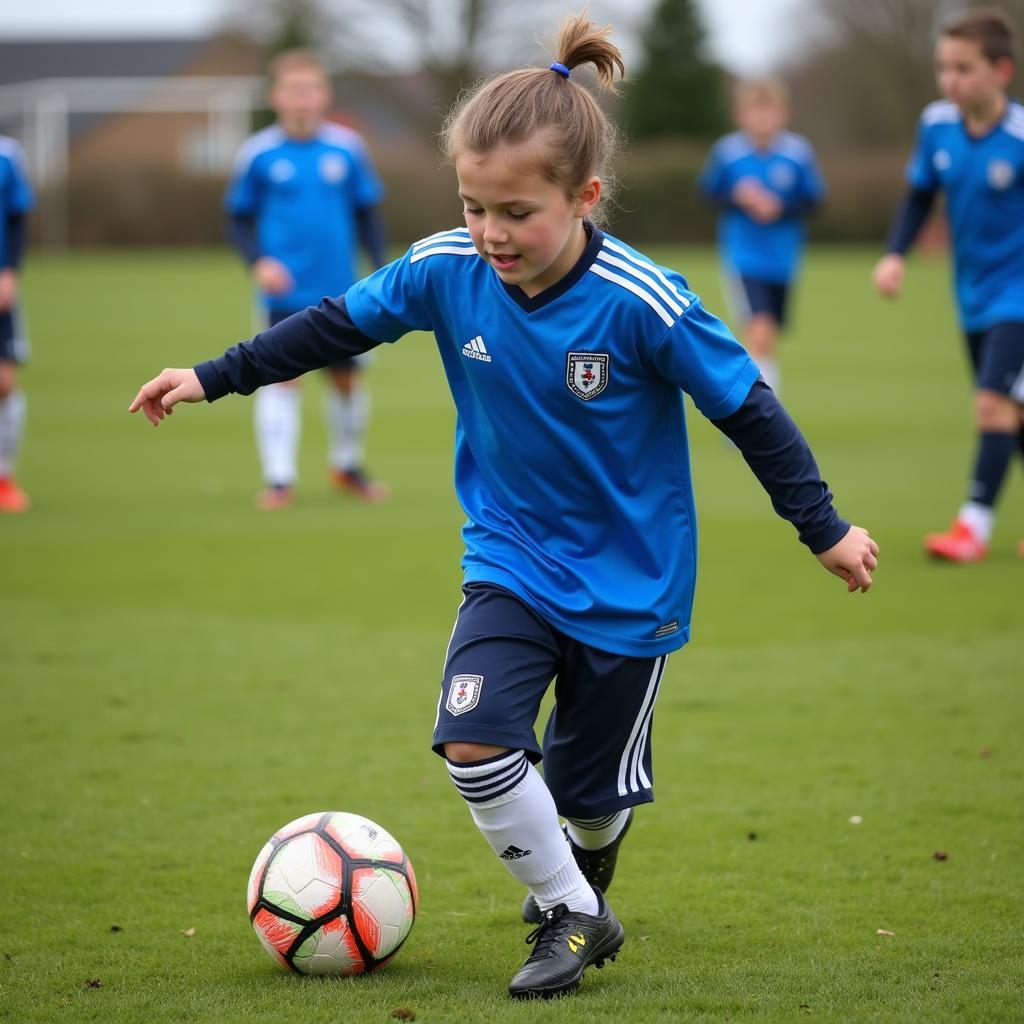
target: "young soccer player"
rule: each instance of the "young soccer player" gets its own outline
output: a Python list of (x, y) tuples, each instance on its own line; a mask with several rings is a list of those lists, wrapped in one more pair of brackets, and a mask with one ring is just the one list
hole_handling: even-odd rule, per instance
[(904, 256), (926, 220), (938, 191), (944, 191), (954, 254), (956, 296), (975, 381), (974, 414), (979, 438), (968, 494), (948, 532), (927, 534), (924, 548), (935, 557), (957, 563), (977, 562), (987, 554), (998, 498), (1014, 451), (1024, 452), (1022, 413), (1024, 409), (1024, 106), (1008, 98), (1006, 91), (1014, 74), (1015, 36), (1013, 23), (1003, 11), (991, 8), (974, 8), (954, 17), (942, 26), (936, 48), (937, 80), (944, 99), (926, 106), (919, 123), (916, 144), (907, 171), (909, 190), (895, 219), (888, 242), (888, 251), (874, 268), (874, 283), (883, 296), (895, 298), (901, 290), (905, 268)]
[[(342, 293), (357, 279), (356, 260), (360, 242), (376, 270), (385, 263), (382, 227), (377, 208), (384, 192), (362, 139), (356, 132), (325, 120), (332, 98), (329, 80), (320, 59), (307, 50), (289, 50), (278, 55), (271, 64), (269, 101), (278, 122), (253, 136), (241, 148), (225, 199), (235, 244), (251, 266), (266, 320), (270, 326), (329, 295)], [(387, 497), (387, 486), (368, 478), (362, 461), (370, 397), (360, 377), (365, 356), (340, 359), (329, 367), (330, 379), (325, 395), (331, 477), (337, 486), (364, 500), (377, 501)], [(254, 407), (255, 431), (266, 486), (259, 499), (262, 508), (273, 509), (290, 503), (296, 478), (300, 423), (300, 391), (296, 382), (286, 382), (261, 390)]]
[(13, 474), (16, 456), (23, 436), (26, 405), (25, 396), (18, 386), (17, 366), (27, 358), (27, 342), (24, 335), (18, 306), (19, 268), (25, 242), (26, 216), (34, 203), (21, 148), (15, 140), (0, 135), (0, 513), (21, 513), (29, 508), (29, 497), (15, 482)]
[(785, 325), (790, 288), (798, 272), (805, 237), (805, 219), (822, 201), (825, 189), (811, 145), (805, 138), (784, 130), (789, 118), (788, 96), (783, 82), (776, 80), (740, 81), (735, 91), (734, 118), (740, 130), (721, 138), (713, 147), (698, 182), (702, 191), (720, 207), (719, 250), (728, 294), (741, 325), (741, 337), (767, 383), (778, 392), (781, 379), (777, 353), (779, 332)]
[[(603, 892), (634, 807), (653, 800), (651, 721), (668, 654), (688, 641), (694, 587), (696, 531), (683, 410), (683, 389), (739, 447), (775, 503), (826, 568), (844, 579), (850, 592), (869, 589), (879, 549), (865, 531), (839, 519), (808, 447), (744, 350), (675, 272), (658, 266), (593, 223), (613, 133), (592, 95), (573, 80), (572, 69), (592, 62), (603, 86), (624, 72), (621, 55), (603, 30), (579, 15), (565, 22), (551, 68), (514, 71), (488, 81), (456, 108), (445, 127), (445, 147), (455, 169), (467, 224), (415, 242), (406, 255), (334, 300), (326, 300), (194, 369), (168, 369), (144, 385), (129, 407), (158, 424), (177, 404), (241, 393), (419, 330), (433, 331), (458, 413), (455, 446), (456, 489), (465, 513), (464, 595), (448, 647), (432, 742), (487, 843), (539, 906), (533, 951), (508, 987), (515, 998), (546, 997), (574, 989), (586, 968), (614, 958), (625, 935)], [(533, 731), (542, 697), (554, 677), (557, 704), (539, 745)]]

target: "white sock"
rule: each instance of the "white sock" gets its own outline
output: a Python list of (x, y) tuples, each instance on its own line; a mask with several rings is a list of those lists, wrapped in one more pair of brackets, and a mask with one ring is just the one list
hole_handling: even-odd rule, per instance
[(769, 387), (778, 395), (781, 385), (781, 372), (778, 361), (775, 357), (764, 356), (756, 360), (757, 364), (762, 376)]
[(515, 878), (527, 886), (542, 911), (563, 903), (571, 910), (595, 915), (598, 911), (596, 895), (577, 865), (562, 832), (553, 798), (539, 773), (520, 750), (482, 761), (465, 764), (447, 763), (451, 778), (469, 806), (473, 819), (489, 844)]
[(301, 429), (301, 391), (297, 386), (269, 385), (257, 391), (254, 402), (254, 420), (258, 450), (265, 482), (269, 485), (292, 486), (297, 478), (297, 453)]
[(369, 420), (370, 400), (368, 391), (356, 382), (351, 392), (345, 393), (330, 385), (326, 388), (324, 400), (329, 438), (329, 460), (332, 467), (341, 470), (351, 470), (361, 467), (363, 461), (365, 437)]
[(957, 518), (967, 524), (978, 539), (984, 544), (988, 544), (993, 530), (995, 515), (995, 510), (990, 506), (968, 501), (960, 508)]
[(625, 809), (596, 819), (567, 819), (566, 825), (569, 836), (578, 847), (590, 851), (601, 850), (615, 840), (623, 830), (629, 817), (629, 809)]
[(20, 447), (23, 434), (27, 401), (23, 392), (17, 390), (9, 393), (7, 397), (0, 400), (0, 478), (9, 478), (13, 473), (16, 457)]

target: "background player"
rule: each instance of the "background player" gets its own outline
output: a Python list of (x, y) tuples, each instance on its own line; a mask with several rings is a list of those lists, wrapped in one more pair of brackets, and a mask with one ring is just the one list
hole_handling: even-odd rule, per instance
[(1014, 75), (1015, 33), (1012, 21), (1001, 9), (975, 8), (953, 18), (942, 25), (936, 51), (937, 83), (945, 99), (928, 105), (920, 119), (915, 148), (907, 170), (909, 190), (893, 224), (886, 254), (874, 268), (874, 283), (883, 296), (897, 297), (904, 279), (904, 256), (927, 218), (938, 190), (944, 191), (954, 253), (956, 296), (975, 381), (974, 413), (979, 439), (968, 495), (948, 532), (927, 534), (924, 547), (934, 556), (958, 563), (975, 562), (986, 556), (994, 522), (995, 506), (1014, 451), (1024, 452), (1021, 411), (1024, 406), (1024, 108), (1005, 93)]
[(27, 213), (34, 203), (21, 148), (15, 140), (0, 135), (0, 512), (15, 513), (28, 510), (29, 498), (16, 483), (13, 476), (16, 457), (23, 437), (26, 408), (25, 396), (18, 386), (17, 367), (26, 360), (28, 348), (18, 307), (18, 273), (25, 242)]
[[(328, 77), (320, 60), (308, 50), (289, 50), (278, 55), (271, 64), (269, 102), (278, 122), (253, 136), (241, 148), (225, 200), (235, 243), (250, 264), (269, 326), (328, 295), (342, 294), (357, 277), (358, 240), (375, 268), (384, 264), (383, 234), (377, 208), (384, 192), (361, 137), (351, 129), (324, 121), (332, 99)], [(362, 462), (369, 411), (369, 396), (361, 378), (359, 359), (345, 359), (329, 368), (331, 384), (325, 392), (331, 475), (336, 485), (371, 502), (387, 497), (386, 484), (368, 479)], [(293, 381), (260, 391), (254, 409), (256, 435), (266, 487), (259, 499), (264, 508), (275, 508), (290, 502), (297, 475), (297, 454), (300, 432), (300, 391)]]
[(741, 337), (768, 385), (777, 391), (781, 382), (777, 353), (778, 334), (785, 324), (790, 287), (798, 272), (804, 241), (804, 220), (823, 199), (825, 189), (811, 145), (805, 138), (784, 130), (789, 118), (788, 96), (783, 82), (771, 79), (739, 82), (735, 90), (734, 117), (740, 130), (721, 138), (712, 149), (698, 182), (702, 190), (720, 207), (719, 248), (728, 294), (741, 326)]
[[(433, 330), (457, 408), (455, 481), (465, 513), (464, 596), (448, 651), (432, 742), (489, 846), (537, 902), (541, 915), (532, 953), (509, 986), (515, 997), (549, 996), (575, 988), (587, 966), (615, 957), (625, 933), (602, 893), (583, 872), (619, 842), (634, 806), (653, 800), (650, 725), (667, 654), (687, 642), (694, 587), (696, 537), (681, 388), (734, 441), (806, 545), (853, 591), (869, 588), (879, 549), (865, 531), (840, 520), (805, 441), (725, 325), (706, 312), (680, 276), (657, 265), (593, 225), (612, 133), (594, 97), (570, 79), (571, 68), (590, 61), (608, 87), (623, 59), (602, 30), (580, 16), (566, 21), (552, 67), (501, 74), (459, 105), (445, 128), (446, 150), (456, 169), (467, 227), (438, 232), (374, 275), (193, 370), (167, 370), (143, 386), (130, 406), (158, 424), (176, 403), (245, 392), (419, 330)], [(540, 747), (533, 731), (543, 694), (556, 676), (556, 705)], [(559, 813), (576, 829), (572, 847), (562, 836)], [(578, 846), (596, 855), (577, 863)], [(534, 767), (544, 754), (545, 777)]]

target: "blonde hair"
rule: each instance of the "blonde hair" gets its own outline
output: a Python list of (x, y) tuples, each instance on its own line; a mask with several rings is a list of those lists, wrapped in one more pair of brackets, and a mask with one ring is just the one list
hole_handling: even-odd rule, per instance
[[(508, 72), (487, 81), (460, 99), (448, 116), (441, 134), (444, 155), (452, 162), (464, 151), (485, 154), (502, 145), (523, 143), (542, 136), (543, 145), (537, 146), (530, 165), (548, 180), (564, 188), (569, 196), (576, 195), (591, 176), (600, 176), (605, 186), (603, 199), (608, 197), (612, 185), (609, 166), (618, 146), (618, 132), (606, 117), (590, 91), (556, 70), (533, 68)], [(567, 16), (559, 31), (555, 62), (570, 70), (588, 62), (595, 67), (600, 88), (615, 93), (615, 73), (624, 78), (625, 68), (620, 50), (609, 40), (610, 26), (599, 27), (582, 14)]]
[(740, 79), (733, 88), (733, 103), (735, 107), (773, 103), (788, 106), (789, 100), (789, 90), (785, 82), (778, 78)]
[(313, 70), (319, 72), (325, 79), (329, 76), (323, 62), (312, 50), (304, 48), (291, 48), (278, 53), (268, 62), (267, 73), (271, 83), (276, 83), (284, 74), (298, 70)]

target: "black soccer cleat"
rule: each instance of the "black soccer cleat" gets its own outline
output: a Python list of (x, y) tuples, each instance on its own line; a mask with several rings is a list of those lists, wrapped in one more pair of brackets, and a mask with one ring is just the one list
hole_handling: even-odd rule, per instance
[[(631, 807), (624, 827), (617, 837), (605, 847), (595, 851), (584, 850), (576, 845), (569, 836), (565, 825), (563, 830), (570, 845), (573, 856), (587, 881), (593, 886), (603, 892), (608, 892), (615, 870), (619, 847), (630, 827), (633, 819), (633, 811)], [(524, 900), (522, 908), (522, 918), (524, 922), (535, 924), (540, 923), (540, 910), (532, 894), (528, 893)]]
[(579, 985), (584, 971), (589, 966), (603, 967), (606, 960), (614, 960), (624, 941), (625, 931), (599, 889), (594, 889), (598, 902), (598, 913), (594, 915), (571, 911), (562, 903), (542, 914), (540, 924), (526, 937), (526, 942), (534, 944), (533, 951), (509, 985), (509, 994), (516, 999), (547, 999), (570, 992)]

